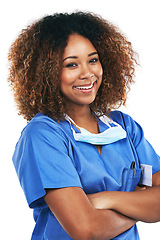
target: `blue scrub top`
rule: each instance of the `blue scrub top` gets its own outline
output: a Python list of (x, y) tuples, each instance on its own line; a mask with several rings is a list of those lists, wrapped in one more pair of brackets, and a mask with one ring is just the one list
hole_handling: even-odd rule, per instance
[[(22, 188), (24, 192), (29, 206), (34, 209), (34, 218), (36, 223), (31, 240), (50, 240), (54, 239), (63, 240), (71, 239), (61, 226), (44, 201), (43, 197), (46, 193), (45, 189), (50, 188), (79, 187), (83, 189), (86, 194), (95, 193), (103, 191), (133, 191), (140, 180), (141, 174), (140, 163), (152, 165), (153, 169), (153, 174), (160, 170), (160, 158), (145, 138), (142, 128), (129, 116), (119, 111), (114, 111), (110, 113), (110, 117), (127, 131), (127, 138), (121, 140), (114, 143), (102, 146), (101, 155), (95, 146), (91, 144), (75, 141), (69, 122), (65, 120), (58, 123), (45, 115), (38, 113), (27, 125), (23, 130), (20, 138), (16, 146), (13, 158), (13, 162)], [(132, 228), (113, 239), (123, 239), (136, 240), (140, 238), (135, 224)], [(101, 133), (109, 127), (101, 121), (98, 122)], [(131, 167), (132, 161), (135, 161), (135, 174)], [(74, 126), (71, 127), (78, 131)]]

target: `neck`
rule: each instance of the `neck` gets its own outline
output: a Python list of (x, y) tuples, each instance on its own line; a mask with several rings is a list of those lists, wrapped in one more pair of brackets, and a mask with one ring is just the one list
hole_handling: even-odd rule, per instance
[(78, 105), (80, 106), (76, 106), (76, 108), (72, 107), (69, 107), (66, 111), (66, 115), (67, 113), (72, 120), (73, 118), (73, 120), (76, 124), (80, 126), (81, 125), (83, 125), (83, 123), (90, 120), (91, 119), (93, 119), (93, 115), (89, 106), (90, 105)]
[(87, 130), (92, 133), (99, 133), (99, 129), (98, 125), (97, 120), (91, 110), (89, 106), (90, 105), (76, 105), (73, 109), (73, 105), (71, 105), (68, 109), (67, 111), (67, 108), (65, 112), (75, 123), (75, 124), (86, 129)]

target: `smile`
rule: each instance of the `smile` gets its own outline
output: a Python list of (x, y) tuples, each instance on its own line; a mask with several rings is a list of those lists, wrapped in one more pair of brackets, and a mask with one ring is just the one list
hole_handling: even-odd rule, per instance
[(93, 85), (94, 87), (94, 83), (93, 81), (90, 85), (86, 86), (75, 86), (73, 87), (79, 90), (88, 90), (92, 89)]

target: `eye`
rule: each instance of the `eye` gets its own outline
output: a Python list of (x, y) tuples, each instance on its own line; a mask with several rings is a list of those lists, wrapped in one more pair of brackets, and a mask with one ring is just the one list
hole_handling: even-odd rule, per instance
[(73, 62), (74, 63), (69, 63), (64, 67), (69, 68), (74, 68), (78, 66), (78, 64)]
[(100, 60), (98, 58), (94, 58), (90, 60), (89, 63), (96, 63)]

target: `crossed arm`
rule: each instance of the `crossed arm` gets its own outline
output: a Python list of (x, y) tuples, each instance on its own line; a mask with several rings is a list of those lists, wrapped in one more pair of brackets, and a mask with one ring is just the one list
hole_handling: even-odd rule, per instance
[(113, 238), (127, 230), (133, 226), (139, 220), (147, 222), (155, 222), (160, 220), (160, 208), (159, 204), (160, 200), (160, 172), (153, 175), (153, 187), (149, 189), (143, 191), (127, 192), (103, 192), (95, 194), (86, 195), (81, 188), (76, 187), (62, 188), (64, 189), (47, 190), (47, 193), (44, 198), (49, 207), (60, 223), (66, 231), (73, 239), (82, 240), (86, 240), (95, 239), (93, 240), (109, 239)]
[(120, 213), (126, 216), (134, 219), (138, 221), (148, 222), (155, 222), (160, 221), (160, 186), (155, 186), (151, 188), (148, 188), (142, 191), (138, 190), (133, 192), (103, 192), (95, 194), (88, 195), (89, 198), (91, 202), (94, 206), (95, 207), (99, 209), (110, 209)]

